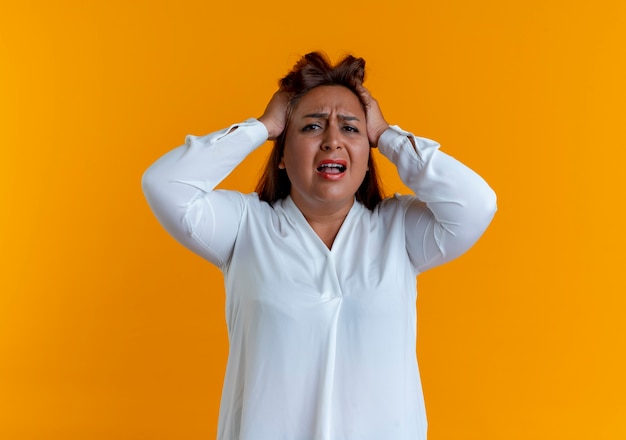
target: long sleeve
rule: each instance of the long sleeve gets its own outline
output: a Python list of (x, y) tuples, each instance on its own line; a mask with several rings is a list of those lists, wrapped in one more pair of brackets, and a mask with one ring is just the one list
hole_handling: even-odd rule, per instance
[(214, 191), (215, 187), (251, 152), (267, 140), (268, 134), (264, 124), (254, 119), (250, 119), (244, 122), (202, 137), (187, 136), (185, 144), (167, 153), (153, 164), (143, 175), (142, 186), (149, 205), (160, 222), (169, 233), (183, 245), (221, 268), (232, 252), (243, 207), (243, 194), (231, 191)]
[(439, 150), (439, 144), (431, 140), (417, 137), (394, 126), (384, 132), (379, 141), (379, 149), (397, 168), (401, 179), (414, 193), (416, 197), (406, 197), (402, 200), (408, 204), (405, 217), (407, 250), (414, 267), (420, 272), (454, 259), (469, 249), (483, 233), (491, 221), (496, 210), (496, 197), (494, 192), (480, 176), (463, 164)]

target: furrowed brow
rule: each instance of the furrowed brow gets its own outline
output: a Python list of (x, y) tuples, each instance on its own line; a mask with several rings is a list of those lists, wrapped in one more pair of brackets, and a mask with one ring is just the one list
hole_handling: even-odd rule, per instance
[(318, 119), (327, 118), (329, 115), (329, 113), (311, 113), (303, 116), (306, 118), (314, 118)]
[(356, 121), (360, 122), (360, 119), (355, 116), (345, 115), (339, 114), (338, 117), (343, 120), (346, 121)]
[[(304, 118), (310, 118), (323, 119), (328, 118), (329, 114), (330, 113), (312, 113), (304, 115)], [(339, 114), (338, 113), (337, 117), (345, 121), (356, 121), (360, 122), (360, 119), (355, 116)]]

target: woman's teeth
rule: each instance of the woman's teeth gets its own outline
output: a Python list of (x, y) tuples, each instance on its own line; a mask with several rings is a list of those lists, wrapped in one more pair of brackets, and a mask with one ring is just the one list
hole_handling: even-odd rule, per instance
[(318, 172), (337, 173), (341, 173), (345, 171), (346, 169), (347, 168), (343, 165), (339, 164), (334, 164), (328, 163), (330, 164), (324, 164), (318, 167), (317, 170)]

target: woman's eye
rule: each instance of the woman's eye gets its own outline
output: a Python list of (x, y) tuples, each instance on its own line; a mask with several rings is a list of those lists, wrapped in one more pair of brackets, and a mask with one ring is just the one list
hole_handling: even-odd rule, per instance
[(303, 131), (311, 131), (316, 130), (321, 128), (321, 126), (317, 124), (308, 124), (310, 125), (306, 125), (302, 130)]
[(353, 126), (346, 126), (345, 125), (344, 130), (351, 132), (357, 133), (359, 132), (358, 128), (357, 128)]

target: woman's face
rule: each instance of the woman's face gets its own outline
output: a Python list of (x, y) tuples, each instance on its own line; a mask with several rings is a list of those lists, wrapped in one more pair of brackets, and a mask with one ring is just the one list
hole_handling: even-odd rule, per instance
[(320, 86), (313, 89), (301, 98), (291, 115), (287, 129), (283, 156), (280, 165), (286, 171), (291, 183), (291, 197), (300, 208), (319, 209), (341, 209), (352, 205), (355, 194), (364, 179), (367, 170), (370, 150), (366, 127), (366, 116), (358, 97), (347, 88), (342, 86)]

